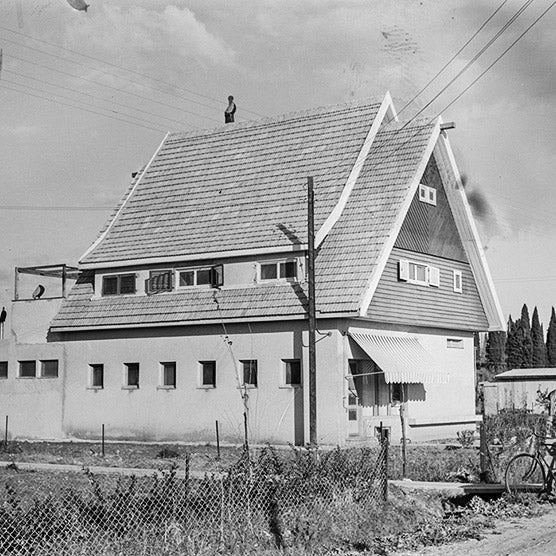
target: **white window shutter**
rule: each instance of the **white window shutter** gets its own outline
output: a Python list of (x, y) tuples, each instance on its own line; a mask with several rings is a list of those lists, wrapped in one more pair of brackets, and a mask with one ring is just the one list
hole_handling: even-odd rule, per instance
[(399, 280), (401, 280), (405, 281), (409, 280), (409, 261), (407, 260), (399, 260), (398, 266), (398, 270)]
[(436, 287), (440, 287), (440, 271), (438, 268), (434, 267), (428, 267), (428, 277), (429, 285)]

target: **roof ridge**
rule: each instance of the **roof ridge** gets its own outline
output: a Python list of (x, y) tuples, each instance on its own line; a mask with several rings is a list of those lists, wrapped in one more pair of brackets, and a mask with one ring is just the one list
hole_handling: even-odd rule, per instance
[(228, 124), (222, 124), (214, 128), (198, 129), (186, 131), (169, 132), (166, 143), (170, 142), (174, 139), (198, 138), (204, 135), (211, 135), (249, 128), (255, 128), (261, 126), (267, 127), (270, 125), (322, 116), (326, 114), (338, 113), (356, 108), (381, 104), (383, 99), (380, 97), (369, 97), (362, 99), (355, 99), (347, 102), (321, 106), (307, 109), (289, 112), (283, 114)]

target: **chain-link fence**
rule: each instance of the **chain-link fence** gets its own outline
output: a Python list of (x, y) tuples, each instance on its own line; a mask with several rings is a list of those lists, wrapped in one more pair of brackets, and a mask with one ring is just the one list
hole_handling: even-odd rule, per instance
[(2, 471), (0, 475), (0, 555), (136, 555), (219, 554), (256, 554), (266, 550), (286, 547), (310, 549), (324, 544), (332, 546), (356, 535), (361, 519), (380, 512), (387, 495), (387, 444), (385, 440), (381, 447), (326, 451), (306, 450), (277, 451), (271, 448), (262, 449), (255, 457), (244, 456), (226, 471), (197, 478), (189, 477), (187, 462), (185, 473), (173, 468), (151, 477), (80, 474), (66, 475)]

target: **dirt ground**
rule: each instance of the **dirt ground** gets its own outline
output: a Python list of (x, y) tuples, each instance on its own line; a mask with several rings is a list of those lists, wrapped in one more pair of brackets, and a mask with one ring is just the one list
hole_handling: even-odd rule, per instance
[(556, 552), (556, 507), (542, 516), (531, 518), (513, 518), (497, 522), (494, 529), (486, 532), (481, 540), (469, 540), (453, 544), (434, 547), (428, 547), (415, 552), (397, 552), (395, 556), (533, 556), (554, 556)]

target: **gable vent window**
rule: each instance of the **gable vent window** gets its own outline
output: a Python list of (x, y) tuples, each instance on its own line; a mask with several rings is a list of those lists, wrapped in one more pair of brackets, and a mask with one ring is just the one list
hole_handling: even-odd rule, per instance
[(407, 260), (399, 260), (398, 267), (398, 280), (410, 283), (435, 287), (440, 287), (440, 270), (436, 267), (431, 266)]
[(178, 275), (178, 288), (184, 288), (198, 286), (220, 287), (223, 286), (224, 280), (224, 276), (223, 265), (215, 265), (217, 266), (202, 268), (182, 269), (177, 271)]
[(462, 271), (457, 270), (453, 270), (453, 288), (454, 292), (459, 293), (463, 293)]
[(437, 205), (437, 192), (435, 188), (423, 184), (419, 184), (419, 201), (435, 206)]
[(173, 291), (173, 276), (174, 274), (172, 270), (154, 270), (150, 272), (149, 277), (145, 282), (145, 291), (148, 295), (163, 292)]
[(136, 274), (123, 274), (121, 275), (104, 276), (102, 283), (102, 296), (114, 295), (136, 294)]
[(259, 267), (260, 273), (260, 281), (282, 279), (292, 281), (297, 279), (297, 264), (295, 260), (284, 261), (265, 263), (260, 263)]

